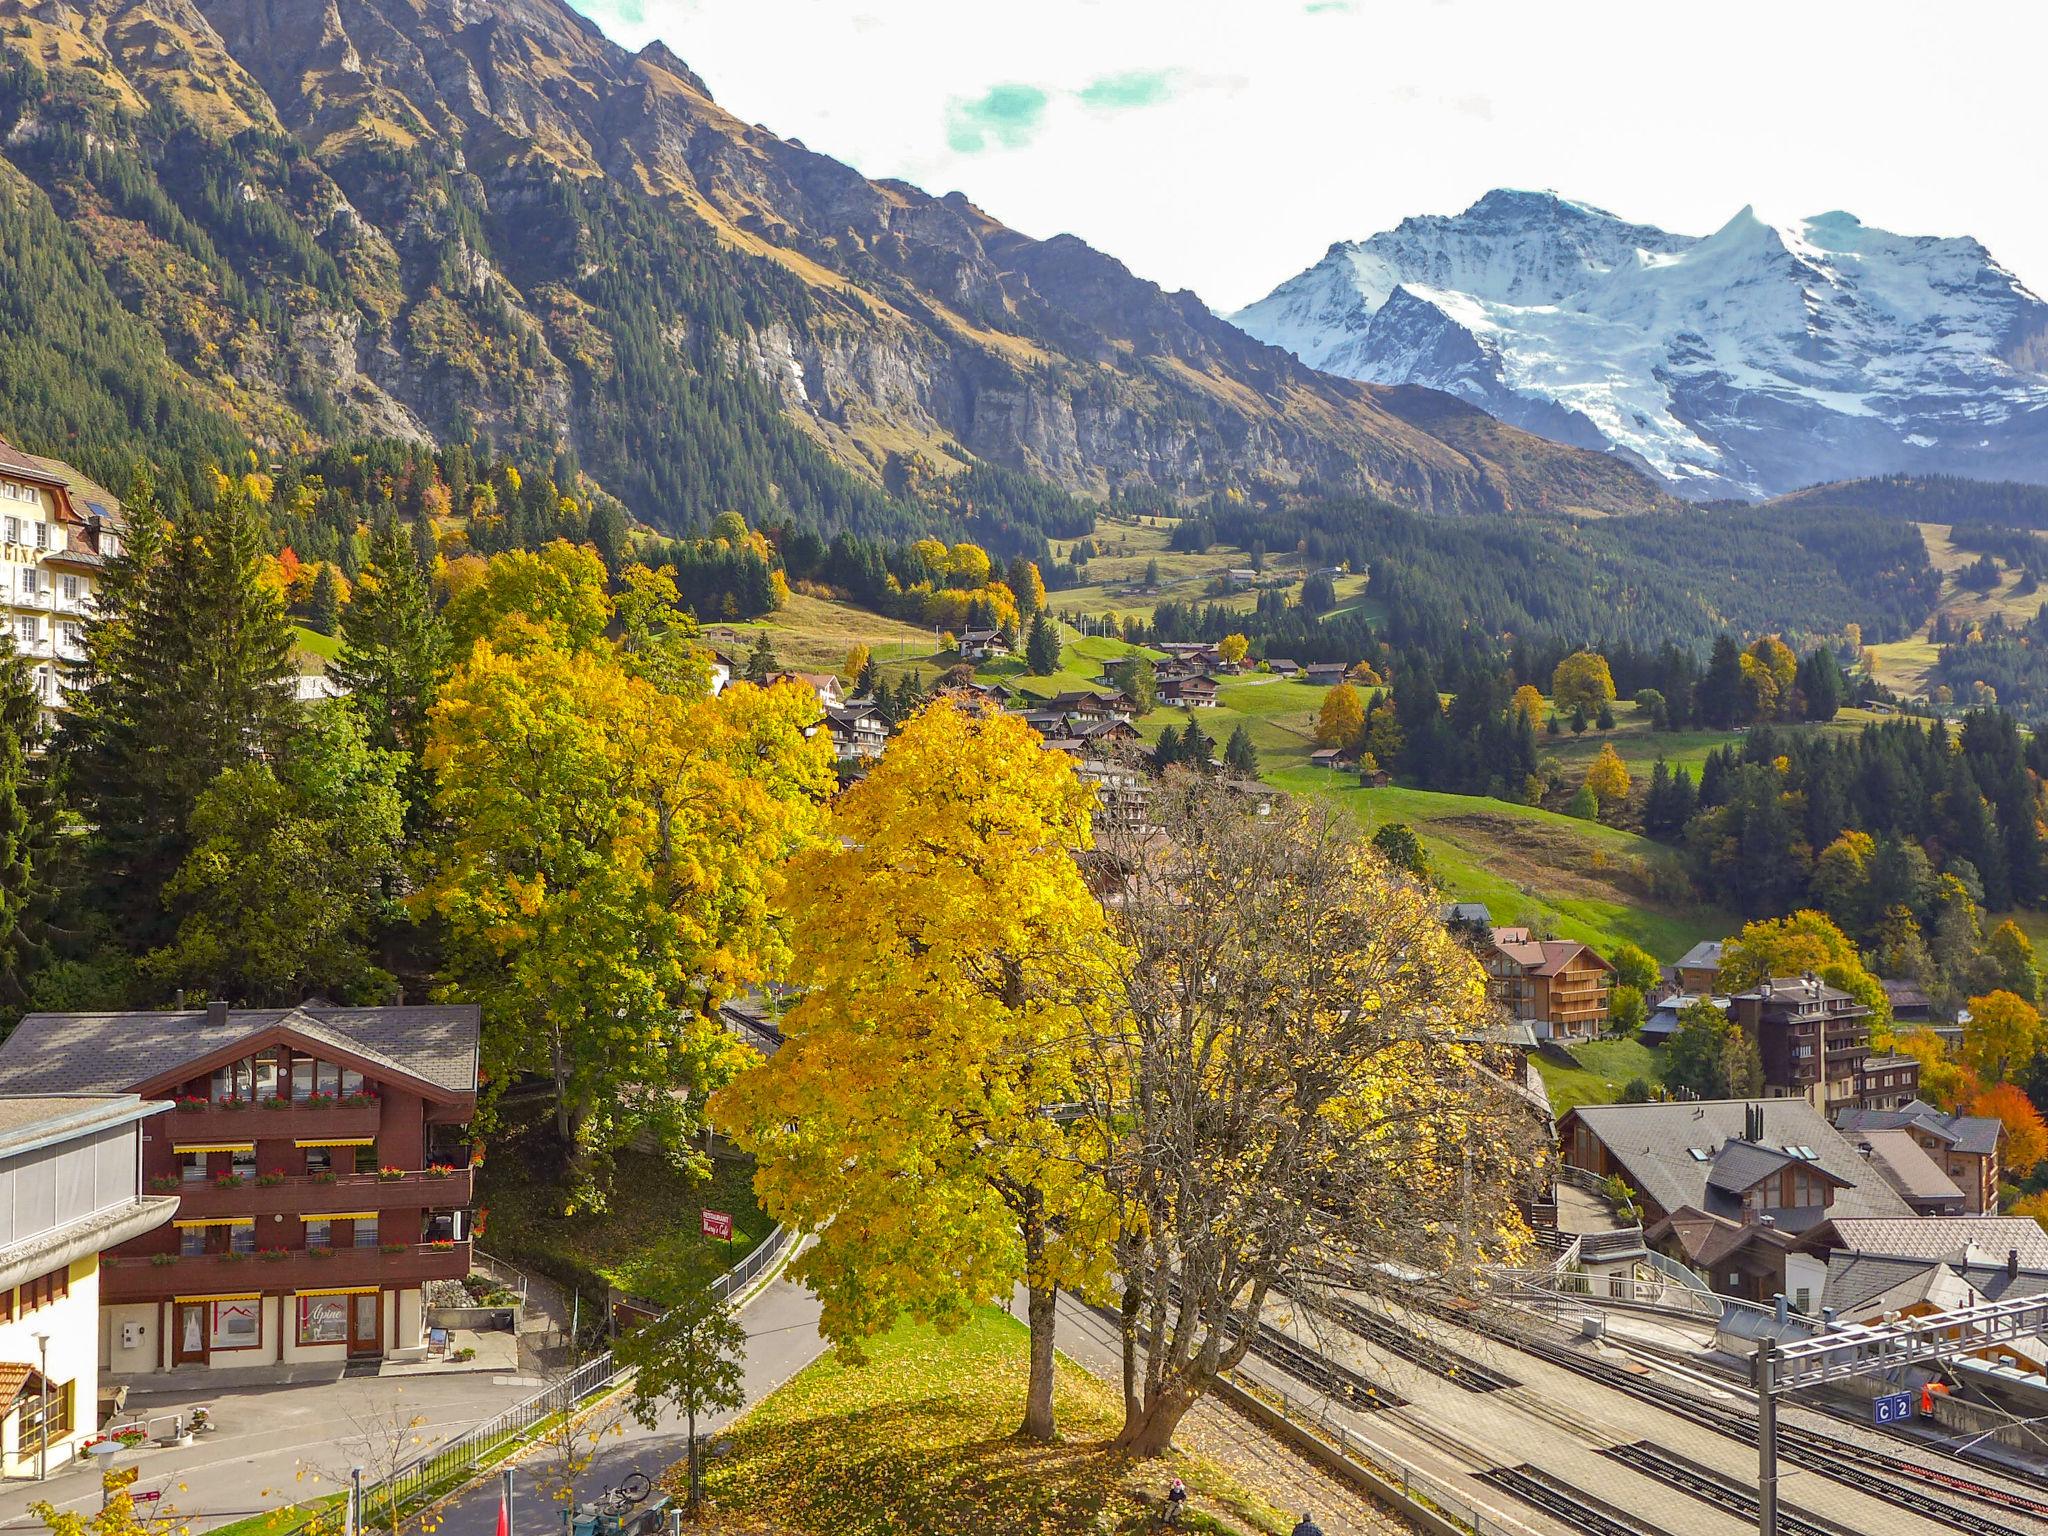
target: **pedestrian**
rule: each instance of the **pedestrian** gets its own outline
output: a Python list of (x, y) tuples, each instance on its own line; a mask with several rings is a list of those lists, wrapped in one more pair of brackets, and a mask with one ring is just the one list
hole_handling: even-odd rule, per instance
[(1291, 1536), (1324, 1536), (1321, 1527), (1315, 1523), (1310, 1512), (1304, 1511), (1301, 1516), (1300, 1520), (1293, 1529)]
[(1189, 1495), (1185, 1483), (1180, 1477), (1176, 1476), (1171, 1480), (1166, 1497), (1167, 1504), (1166, 1523), (1170, 1525), (1179, 1525)]

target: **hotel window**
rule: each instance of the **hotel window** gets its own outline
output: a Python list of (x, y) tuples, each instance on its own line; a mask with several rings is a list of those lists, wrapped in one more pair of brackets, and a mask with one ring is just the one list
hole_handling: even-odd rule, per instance
[(38, 520), (34, 525), (34, 543), (36, 548), (40, 550), (48, 548), (48, 524)]
[(178, 1232), (180, 1256), (189, 1258), (203, 1256), (207, 1250), (207, 1228), (194, 1226), (180, 1228)]
[(378, 1220), (374, 1217), (356, 1219), (352, 1223), (353, 1231), (352, 1242), (354, 1247), (358, 1249), (372, 1248), (378, 1246), (379, 1240)]
[(216, 1103), (234, 1099), (247, 1100), (251, 1097), (252, 1064), (248, 1057), (219, 1066), (213, 1072), (211, 1097)]
[(359, 1071), (343, 1068), (340, 1074), (340, 1091), (344, 1096), (360, 1094), (365, 1086), (363, 1076)]
[(253, 1146), (236, 1150), (231, 1153), (231, 1173), (251, 1181), (257, 1176), (256, 1155)]
[(213, 1302), (209, 1346), (214, 1351), (256, 1348), (261, 1344), (261, 1306), (259, 1298), (252, 1297)]
[(254, 1078), (253, 1085), (254, 1097), (259, 1101), (280, 1096), (280, 1086), (281, 1052), (273, 1047), (257, 1053), (254, 1059)]
[[(9, 544), (16, 544), (20, 543), (21, 518), (10, 516), (5, 519), (5, 542)], [(14, 489), (10, 486), (10, 495)]]
[(77, 575), (66, 574), (61, 579), (61, 588), (63, 597), (67, 601), (76, 601), (80, 595), (80, 579)]
[(40, 620), (34, 616), (19, 616), (16, 620), (15, 628), (17, 642), (33, 645), (39, 640), (40, 630)]
[(316, 1060), (310, 1056), (294, 1055), (291, 1061), (291, 1095), (294, 1100), (304, 1101), (310, 1098), (315, 1089)]
[(182, 1182), (189, 1184), (203, 1183), (209, 1177), (209, 1155), (202, 1152), (186, 1152), (178, 1154), (179, 1164), (179, 1175)]
[(326, 1146), (304, 1148), (306, 1170), (310, 1175), (334, 1171), (333, 1149)]
[(20, 570), (19, 587), (24, 596), (34, 597), (40, 589), (39, 573), (35, 567), (25, 567)]
[(47, 1446), (54, 1446), (73, 1433), (75, 1382), (51, 1383), (46, 1396), (41, 1390), (23, 1391), (23, 1405), (20, 1411), (17, 1453), (18, 1458), (34, 1457)]
[(304, 1222), (305, 1245), (308, 1249), (331, 1247), (331, 1224), (327, 1218), (306, 1218)]
[(298, 1305), (298, 1344), (313, 1345), (346, 1342), (348, 1309), (351, 1297), (344, 1295), (326, 1296), (301, 1296)]
[(239, 1220), (229, 1227), (229, 1250), (236, 1253), (246, 1254), (254, 1252), (256, 1247), (254, 1220), (246, 1221)]

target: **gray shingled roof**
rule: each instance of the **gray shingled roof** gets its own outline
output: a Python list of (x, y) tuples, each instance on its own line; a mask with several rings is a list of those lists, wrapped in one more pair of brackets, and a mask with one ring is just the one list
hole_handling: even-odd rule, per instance
[(1695, 969), (1718, 968), (1721, 962), (1723, 941), (1702, 941), (1697, 943), (1675, 963), (1677, 968), (1690, 968)]
[[(1765, 1147), (1803, 1146), (1815, 1150), (1813, 1164), (1842, 1182), (1829, 1213), (1838, 1216), (1913, 1216), (1910, 1206), (1804, 1098), (1756, 1101), (1732, 1100), (1638, 1104), (1582, 1105), (1571, 1113), (1598, 1137), (1622, 1169), (1625, 1180), (1667, 1213), (1687, 1207), (1712, 1211), (1718, 1199), (1708, 1195), (1712, 1158), (1727, 1142), (1743, 1139), (1746, 1112), (1753, 1103), (1763, 1110)], [(1694, 1148), (1707, 1154), (1707, 1161), (1692, 1156)]]
[(1726, 1143), (1716, 1152), (1710, 1165), (1706, 1183), (1709, 1188), (1737, 1195), (1744, 1193), (1761, 1180), (1791, 1164), (1803, 1162), (1800, 1158), (1774, 1148), (1738, 1141)]
[(450, 1093), (465, 1094), (476, 1091), (480, 1011), (474, 1004), (356, 1008), (310, 1007), (229, 1010), (225, 1025), (210, 1024), (205, 1010), (26, 1015), (0, 1048), (0, 1094), (121, 1093), (277, 1025)]
[(1883, 1219), (1838, 1218), (1830, 1223), (1841, 1247), (1848, 1251), (1907, 1259), (1962, 1259), (1966, 1249), (1975, 1248), (1986, 1262), (2003, 1262), (2009, 1252), (2017, 1251), (2024, 1267), (2048, 1269), (2048, 1234), (2030, 1217), (1960, 1215)]
[(1867, 1148), (1872, 1165), (1909, 1200), (1962, 1200), (1962, 1192), (1908, 1132), (1902, 1129), (1865, 1129), (1845, 1132), (1852, 1141)]
[(1924, 1130), (1938, 1137), (1954, 1150), (1967, 1155), (1988, 1156), (1996, 1153), (2002, 1128), (2000, 1122), (1992, 1118), (1945, 1114), (1931, 1105), (1917, 1099), (1897, 1110), (1847, 1109), (1837, 1116), (1844, 1131), (1915, 1128)]

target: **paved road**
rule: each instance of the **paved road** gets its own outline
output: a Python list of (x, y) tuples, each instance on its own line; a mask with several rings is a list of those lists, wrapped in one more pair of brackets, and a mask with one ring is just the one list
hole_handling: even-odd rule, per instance
[[(209, 1406), (220, 1429), (185, 1448), (145, 1450), (124, 1455), (119, 1464), (139, 1468), (138, 1491), (162, 1490), (162, 1503), (196, 1531), (312, 1496), (311, 1477), (333, 1470), (345, 1477), (356, 1437), (382, 1420), (402, 1425), (419, 1416), (427, 1421), (406, 1435), (421, 1439), (420, 1449), (465, 1430), (535, 1391), (533, 1382), (496, 1384), (503, 1379), (478, 1372), (440, 1376), (370, 1377), (326, 1383), (201, 1390), (189, 1386), (167, 1393), (131, 1391), (127, 1408), (133, 1414), (171, 1414), (201, 1403)], [(88, 1465), (63, 1469), (42, 1485), (10, 1481), (0, 1492), (0, 1531), (43, 1528), (27, 1510), (45, 1495), (60, 1509), (95, 1510), (100, 1502), (99, 1467)]]
[[(750, 1339), (744, 1366), (746, 1405), (752, 1406), (823, 1353), (827, 1346), (817, 1330), (821, 1307), (816, 1297), (784, 1278), (777, 1278), (741, 1312)], [(687, 1433), (682, 1419), (665, 1419), (650, 1431), (629, 1418), (620, 1437), (608, 1439), (589, 1470), (578, 1479), (578, 1501), (586, 1500), (638, 1469), (653, 1478), (687, 1455)], [(497, 1481), (493, 1476), (446, 1506), (437, 1536), (494, 1536), (497, 1514)], [(560, 1506), (552, 1505), (535, 1486), (530, 1465), (514, 1468), (515, 1527), (524, 1536), (553, 1536), (560, 1529)], [(699, 1422), (700, 1434), (716, 1430), (738, 1414), (724, 1414)]]

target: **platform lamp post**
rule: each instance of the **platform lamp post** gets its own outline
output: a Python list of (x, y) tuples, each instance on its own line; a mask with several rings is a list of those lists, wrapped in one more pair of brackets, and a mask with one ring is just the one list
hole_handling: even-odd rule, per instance
[(39, 1482), (47, 1479), (47, 1455), (49, 1432), (49, 1382), (47, 1364), (49, 1337), (48, 1333), (38, 1332), (32, 1336), (39, 1352), (40, 1414), (37, 1478)]

